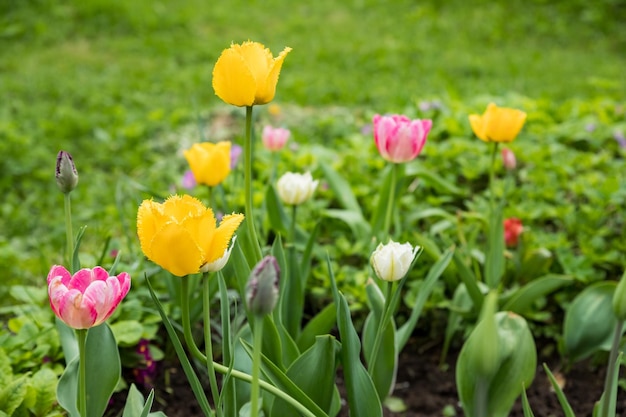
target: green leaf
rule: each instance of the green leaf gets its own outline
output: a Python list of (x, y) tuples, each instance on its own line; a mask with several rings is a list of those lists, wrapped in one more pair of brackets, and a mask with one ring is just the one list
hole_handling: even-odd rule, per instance
[(516, 313), (521, 314), (532, 308), (534, 302), (538, 299), (560, 288), (573, 282), (571, 277), (560, 275), (550, 274), (530, 282), (519, 289), (513, 294), (503, 306), (502, 310), (512, 311)]
[(411, 176), (415, 175), (426, 182), (428, 182), (431, 186), (439, 191), (448, 195), (450, 194), (458, 196), (464, 196), (466, 195), (465, 191), (459, 188), (451, 182), (447, 181), (442, 177), (420, 164), (409, 164), (407, 167), (406, 175)]
[[(306, 351), (297, 359), (293, 363), (289, 368), (286, 375), (307, 395), (323, 410), (329, 411), (334, 393), (336, 372), (336, 356), (340, 346), (333, 336), (327, 335), (317, 337), (313, 346)], [(276, 398), (273, 404), (270, 415), (281, 416), (285, 416), (292, 415), (297, 412), (292, 406), (280, 398)]]
[(393, 168), (391, 164), (387, 164), (381, 173), (383, 179), (380, 187), (378, 191), (378, 202), (370, 220), (370, 224), (373, 236), (378, 236), (383, 229), (387, 210), (387, 204), (391, 186), (393, 174)]
[(484, 298), (483, 292), (479, 287), (480, 283), (474, 274), (465, 263), (458, 252), (455, 252), (453, 258), (460, 278), (463, 283), (464, 284), (468, 294), (472, 300), (474, 309), (477, 313), (481, 309)]
[(495, 207), (489, 218), (488, 231), (488, 244), (485, 262), (485, 283), (492, 289), (497, 288), (504, 273), (504, 240), (503, 217), (502, 210), (499, 206)]
[(198, 378), (193, 369), (175, 330), (164, 311), (163, 307), (155, 293), (150, 283), (150, 281), (146, 276), (146, 283), (153, 301), (160, 315), (169, 337), (176, 352), (182, 367), (188, 380), (201, 409), (206, 416), (211, 415), (211, 410), (206, 396)]
[(59, 334), (60, 340), (66, 363), (69, 364), (73, 359), (78, 357), (78, 345), (75, 334), (73, 329), (68, 326), (61, 320), (57, 317), (55, 317), (55, 322), (57, 330)]
[(365, 220), (361, 212), (357, 211), (342, 209), (326, 209), (323, 213), (324, 216), (343, 221), (350, 228), (352, 233), (358, 240), (362, 240), (371, 235), (371, 229), (369, 225)]
[(344, 209), (360, 214), (361, 218), (363, 217), (360, 205), (353, 193), (352, 188), (348, 182), (338, 173), (325, 163), (321, 163), (320, 167), (324, 173), (330, 187), (334, 193), (340, 204)]
[(286, 236), (290, 229), (291, 221), (285, 212), (284, 208), (280, 201), (275, 188), (272, 184), (268, 184), (266, 191), (266, 197), (265, 202), (267, 206), (267, 213), (271, 228), (278, 234)]
[(309, 276), (310, 271), (311, 267), (311, 262), (314, 248), (316, 243), (316, 239), (319, 233), (321, 226), (321, 222), (316, 222), (313, 232), (309, 236), (306, 246), (301, 258), (300, 267), (300, 275), (304, 283), (304, 287), (306, 288), (306, 282)]
[[(511, 408), (523, 389), (531, 384), (535, 374), (537, 355), (534, 341), (526, 322), (522, 317), (510, 312), (500, 312), (495, 315), (496, 322), (498, 354), (496, 360), (499, 364), (494, 375), (487, 379), (487, 415), (494, 417), (508, 417)], [(456, 373), (457, 388), (462, 405), (467, 417), (482, 417), (474, 415), (475, 390), (480, 377), (478, 369), (479, 364), (471, 360), (475, 356), (476, 350), (484, 349), (484, 344), (492, 341), (472, 337), (486, 320), (482, 320), (463, 346), (457, 362)]]
[(15, 410), (22, 404), (26, 395), (29, 381), (28, 379), (28, 375), (22, 375), (22, 376), (12, 381), (0, 390), (0, 409), (9, 415), (12, 415)]
[(532, 411), (527, 397), (526, 391), (524, 388), (522, 391), (522, 405), (524, 417), (534, 417), (534, 415)]
[(554, 376), (546, 364), (544, 362), (543, 367), (550, 381), (554, 391), (556, 394), (565, 416), (566, 417), (576, 417), (568, 401), (559, 384)]
[(82, 239), (86, 230), (87, 226), (82, 226), (79, 230), (75, 241), (75, 245), (73, 249), (72, 258), (72, 271), (70, 271), (72, 274), (76, 272), (81, 268), (79, 256), (79, 250)]
[(143, 396), (140, 391), (136, 388), (135, 384), (131, 384), (128, 394), (122, 417), (166, 417), (164, 413), (160, 412), (156, 412), (150, 413), (154, 398), (154, 390), (151, 390), (145, 402)]
[(395, 339), (397, 353), (402, 351), (409, 339), (419, 319), (422, 309), (439, 278), (448, 266), (454, 253), (454, 247), (448, 249), (430, 269), (421, 287), (412, 309), (409, 319), (397, 331)]
[(297, 339), (297, 343), (299, 350), (303, 352), (313, 345), (317, 336), (328, 333), (335, 326), (336, 320), (336, 308), (334, 303), (330, 303), (323, 308), (316, 316), (309, 320)]
[(341, 361), (343, 365), (345, 385), (351, 415), (356, 416), (382, 417), (382, 406), (373, 382), (360, 360), (361, 348), (359, 339), (351, 319), (350, 312), (346, 299), (338, 290), (329, 258), (327, 256), (327, 265), (332, 288), (334, 301), (337, 307), (337, 322), (342, 343), (341, 356)]
[[(378, 352), (373, 364), (368, 363), (368, 369), (379, 398), (383, 400), (387, 398), (394, 386), (397, 372), (399, 350), (396, 349), (396, 327), (392, 316), (383, 331)], [(362, 333), (363, 355), (366, 358), (370, 358), (375, 340), (383, 314), (385, 299), (383, 294), (378, 286), (373, 283), (369, 283), (366, 287), (367, 296), (372, 308), (365, 321)]]
[(616, 282), (598, 282), (588, 287), (576, 296), (565, 313), (563, 336), (565, 354), (573, 361), (581, 360), (600, 349), (609, 350), (611, 345), (613, 334), (616, 324), (616, 319), (613, 312), (612, 303), (613, 296), (616, 286)]
[(31, 380), (31, 389), (34, 395), (33, 401), (29, 408), (30, 411), (37, 416), (43, 416), (50, 411), (56, 402), (56, 392), (58, 380), (56, 374), (50, 368), (42, 368), (34, 374)]
[[(118, 383), (121, 373), (121, 364), (116, 341), (108, 325), (105, 323), (89, 329), (86, 342), (86, 380), (87, 402), (87, 412), (89, 416), (102, 416), (107, 407), (109, 400)], [(59, 404), (73, 416), (78, 415), (77, 404), (79, 361), (77, 356), (67, 366), (59, 381), (57, 389), (57, 396), (59, 400)]]
[(11, 360), (4, 350), (4, 349), (0, 348), (0, 386), (5, 386), (10, 383), (13, 379), (13, 373), (11, 364)]
[(142, 324), (138, 321), (134, 320), (125, 320), (121, 321), (117, 321), (110, 326), (113, 333), (120, 346), (134, 346), (138, 343), (142, 336), (143, 332), (143, 328)]

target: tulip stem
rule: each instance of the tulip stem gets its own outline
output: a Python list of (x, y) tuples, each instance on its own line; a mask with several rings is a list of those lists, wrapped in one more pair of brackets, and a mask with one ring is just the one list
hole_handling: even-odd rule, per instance
[(387, 208), (385, 218), (383, 234), (384, 238), (388, 238), (390, 234), (390, 229), (393, 216), (393, 212), (395, 205), (395, 196), (396, 186), (398, 174), (399, 164), (392, 163), (392, 171), (388, 201), (387, 202)]
[(76, 329), (79, 352), (79, 372), (78, 395), (78, 406), (80, 417), (87, 417), (87, 405), (86, 400), (87, 396), (86, 381), (86, 341), (88, 329)]
[(254, 320), (254, 347), (252, 361), (252, 366), (251, 397), (250, 402), (251, 404), (250, 417), (257, 417), (258, 415), (259, 386), (261, 354), (262, 346), (262, 338), (263, 324), (264, 320), (262, 316), (255, 315)]
[(217, 381), (213, 364), (212, 342), (211, 333), (210, 310), (210, 298), (209, 277), (209, 273), (205, 272), (202, 276), (203, 284), (203, 301), (204, 323), (204, 338), (206, 358), (206, 363), (213, 399), (216, 409), (215, 409), (217, 417), (221, 417), (222, 415), (221, 409), (216, 405), (219, 404), (220, 393), (218, 388)]
[(71, 207), (71, 203), (70, 192), (64, 194), (65, 223), (66, 229), (66, 235), (67, 257), (68, 266), (72, 274), (76, 272), (75, 268), (73, 264), (73, 252), (74, 248), (73, 235), (72, 224)]
[(383, 311), (380, 318), (373, 346), (367, 362), (369, 375), (372, 375), (380, 346), (382, 340), (382, 336), (387, 325), (387, 321), (389, 320), (389, 312), (392, 302), (393, 281), (388, 281), (387, 284), (384, 304)]
[(601, 411), (600, 417), (607, 417), (610, 415), (615, 415), (615, 409), (612, 414), (608, 411), (611, 404), (611, 392), (613, 389), (613, 384), (615, 377), (615, 371), (618, 354), (620, 350), (620, 344), (624, 321), (618, 320), (615, 330), (614, 337), (610, 353), (606, 374), (604, 390), (603, 394)]
[(498, 146), (498, 142), (493, 142), (492, 147), (491, 159), (491, 163), (489, 175), (489, 183), (490, 203), (491, 215), (493, 215), (495, 210), (495, 194), (494, 190), (495, 176), (495, 164)]
[(244, 149), (244, 177), (245, 199), (245, 222), (247, 225), (248, 238), (252, 240), (255, 253), (254, 263), (261, 259), (262, 255), (254, 224), (253, 208), (252, 177), (252, 169), (253, 135), (252, 122), (253, 106), (246, 106), (246, 125)]

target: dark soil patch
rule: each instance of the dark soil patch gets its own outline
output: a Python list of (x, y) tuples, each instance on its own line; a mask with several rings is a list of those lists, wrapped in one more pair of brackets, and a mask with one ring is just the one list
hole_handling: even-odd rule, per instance
[[(440, 417), (450, 415), (453, 409), (457, 416), (464, 416), (458, 401), (455, 382), (455, 366), (457, 353), (449, 355), (446, 370), (439, 366), (440, 349), (437, 345), (425, 350), (418, 341), (411, 341), (401, 354), (397, 383), (393, 396), (402, 399), (406, 406), (406, 411), (395, 413), (385, 410), (385, 417)], [(595, 365), (588, 360), (575, 364), (567, 371), (561, 370), (560, 359), (556, 354), (544, 355), (540, 354), (535, 379), (526, 394), (536, 417), (564, 416), (558, 400), (541, 365), (545, 361), (556, 376), (563, 381), (564, 391), (577, 417), (591, 417), (594, 404), (600, 397), (604, 382), (604, 365)], [(155, 383), (156, 393), (153, 411), (160, 410), (164, 412), (170, 417), (191, 417), (203, 416), (183, 372), (177, 363), (162, 365)], [(114, 396), (109, 415), (115, 417), (123, 407), (126, 393), (120, 393)], [(626, 410), (626, 395), (618, 396), (617, 415), (622, 415)], [(509, 417), (523, 417), (521, 404), (518, 400)], [(347, 417), (349, 413), (345, 405), (338, 417)], [(337, 380), (341, 390), (341, 377)]]

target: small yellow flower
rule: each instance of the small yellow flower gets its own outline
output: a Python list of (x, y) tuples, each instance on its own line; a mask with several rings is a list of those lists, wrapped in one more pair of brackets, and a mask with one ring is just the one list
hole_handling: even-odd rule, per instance
[(483, 115), (473, 114), (468, 117), (472, 128), (477, 137), (486, 142), (510, 142), (514, 140), (524, 125), (526, 118), (526, 113), (520, 110), (510, 108), (498, 107), (494, 103), (490, 103)]
[(204, 184), (210, 186), (215, 186), (221, 183), (227, 177), (230, 172), (231, 166), (231, 142), (226, 141), (216, 143), (204, 142), (195, 144), (188, 150), (184, 150), (184, 155), (188, 162), (195, 179), (198, 184)]
[(288, 46), (275, 59), (270, 51), (258, 42), (247, 41), (241, 44), (234, 44), (229, 48), (224, 50), (218, 59), (213, 70), (213, 87), (217, 96), (227, 103), (237, 106), (249, 106), (269, 103), (274, 98), (276, 86), (284, 59), (291, 50)]
[(223, 216), (218, 228), (212, 209), (205, 207), (199, 200), (187, 195), (182, 196), (171, 196), (163, 203), (157, 203), (151, 200), (144, 200), (139, 208), (137, 218), (137, 229), (142, 251), (148, 259), (177, 276), (184, 276), (190, 274), (198, 273), (204, 265), (215, 262), (224, 256), (228, 251), (228, 245), (236, 230), (245, 217), (241, 214), (234, 214)]

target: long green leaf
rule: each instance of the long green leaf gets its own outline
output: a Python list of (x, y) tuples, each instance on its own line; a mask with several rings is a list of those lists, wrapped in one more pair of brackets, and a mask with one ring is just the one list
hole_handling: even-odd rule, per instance
[(525, 285), (516, 291), (502, 307), (503, 310), (510, 311), (520, 314), (525, 312), (532, 307), (533, 303), (538, 299), (564, 286), (573, 283), (573, 278), (560, 275), (550, 274), (537, 279)]
[(534, 417), (534, 415), (530, 406), (525, 388), (522, 391), (522, 404), (524, 417)]
[(349, 308), (344, 296), (338, 290), (329, 258), (327, 256), (327, 264), (335, 303), (337, 307), (337, 321), (342, 344), (341, 357), (344, 373), (344, 378), (351, 416), (382, 417), (382, 406), (373, 382), (360, 360), (361, 348), (358, 336), (351, 319)]
[(315, 341), (316, 336), (328, 333), (334, 326), (336, 322), (336, 307), (334, 303), (330, 303), (323, 308), (318, 314), (308, 321), (302, 332), (300, 334), (297, 340), (297, 344), (300, 351), (306, 351)]
[(504, 239), (503, 216), (501, 207), (497, 206), (494, 209), (489, 218), (488, 231), (488, 244), (485, 262), (485, 283), (492, 289), (497, 288), (504, 273)]
[(210, 416), (212, 411), (211, 410), (205, 393), (198, 378), (193, 369), (177, 334), (162, 306), (151, 285), (150, 280), (146, 277), (145, 279), (151, 296), (160, 315), (169, 337), (176, 352), (182, 367), (201, 409), (206, 416)]
[(543, 367), (548, 376), (549, 379), (556, 394), (560, 404), (563, 410), (565, 417), (576, 417), (566, 397), (558, 383), (556, 379), (546, 364), (544, 362)]
[(380, 187), (378, 191), (378, 202), (370, 220), (370, 224), (373, 236), (378, 236), (383, 228), (387, 209), (387, 202), (390, 191), (392, 179), (392, 165), (388, 163), (381, 173), (383, 179)]
[(350, 211), (358, 213), (363, 217), (362, 211), (349, 183), (338, 173), (325, 163), (321, 163), (320, 166), (328, 182), (329, 186), (334, 193), (340, 204), (344, 208)]
[(406, 176), (410, 176), (417, 175), (436, 189), (447, 194), (451, 194), (459, 196), (465, 196), (466, 192), (434, 172), (428, 169), (421, 164), (411, 164), (407, 166)]
[(291, 221), (288, 216), (279, 200), (275, 187), (271, 184), (268, 184), (266, 192), (266, 197), (265, 202), (267, 206), (267, 213), (270, 225), (277, 234), (287, 235), (288, 231), (290, 228)]
[(457, 251), (453, 257), (460, 279), (464, 283), (468, 293), (473, 302), (475, 311), (480, 311), (484, 298), (483, 294), (479, 287), (478, 281), (473, 272), (469, 269)]
[(416, 299), (409, 318), (397, 331), (395, 339), (397, 352), (402, 350), (408, 341), (417, 323), (423, 307), (431, 293), (437, 281), (449, 264), (454, 252), (454, 248), (449, 248), (431, 268), (422, 285)]

